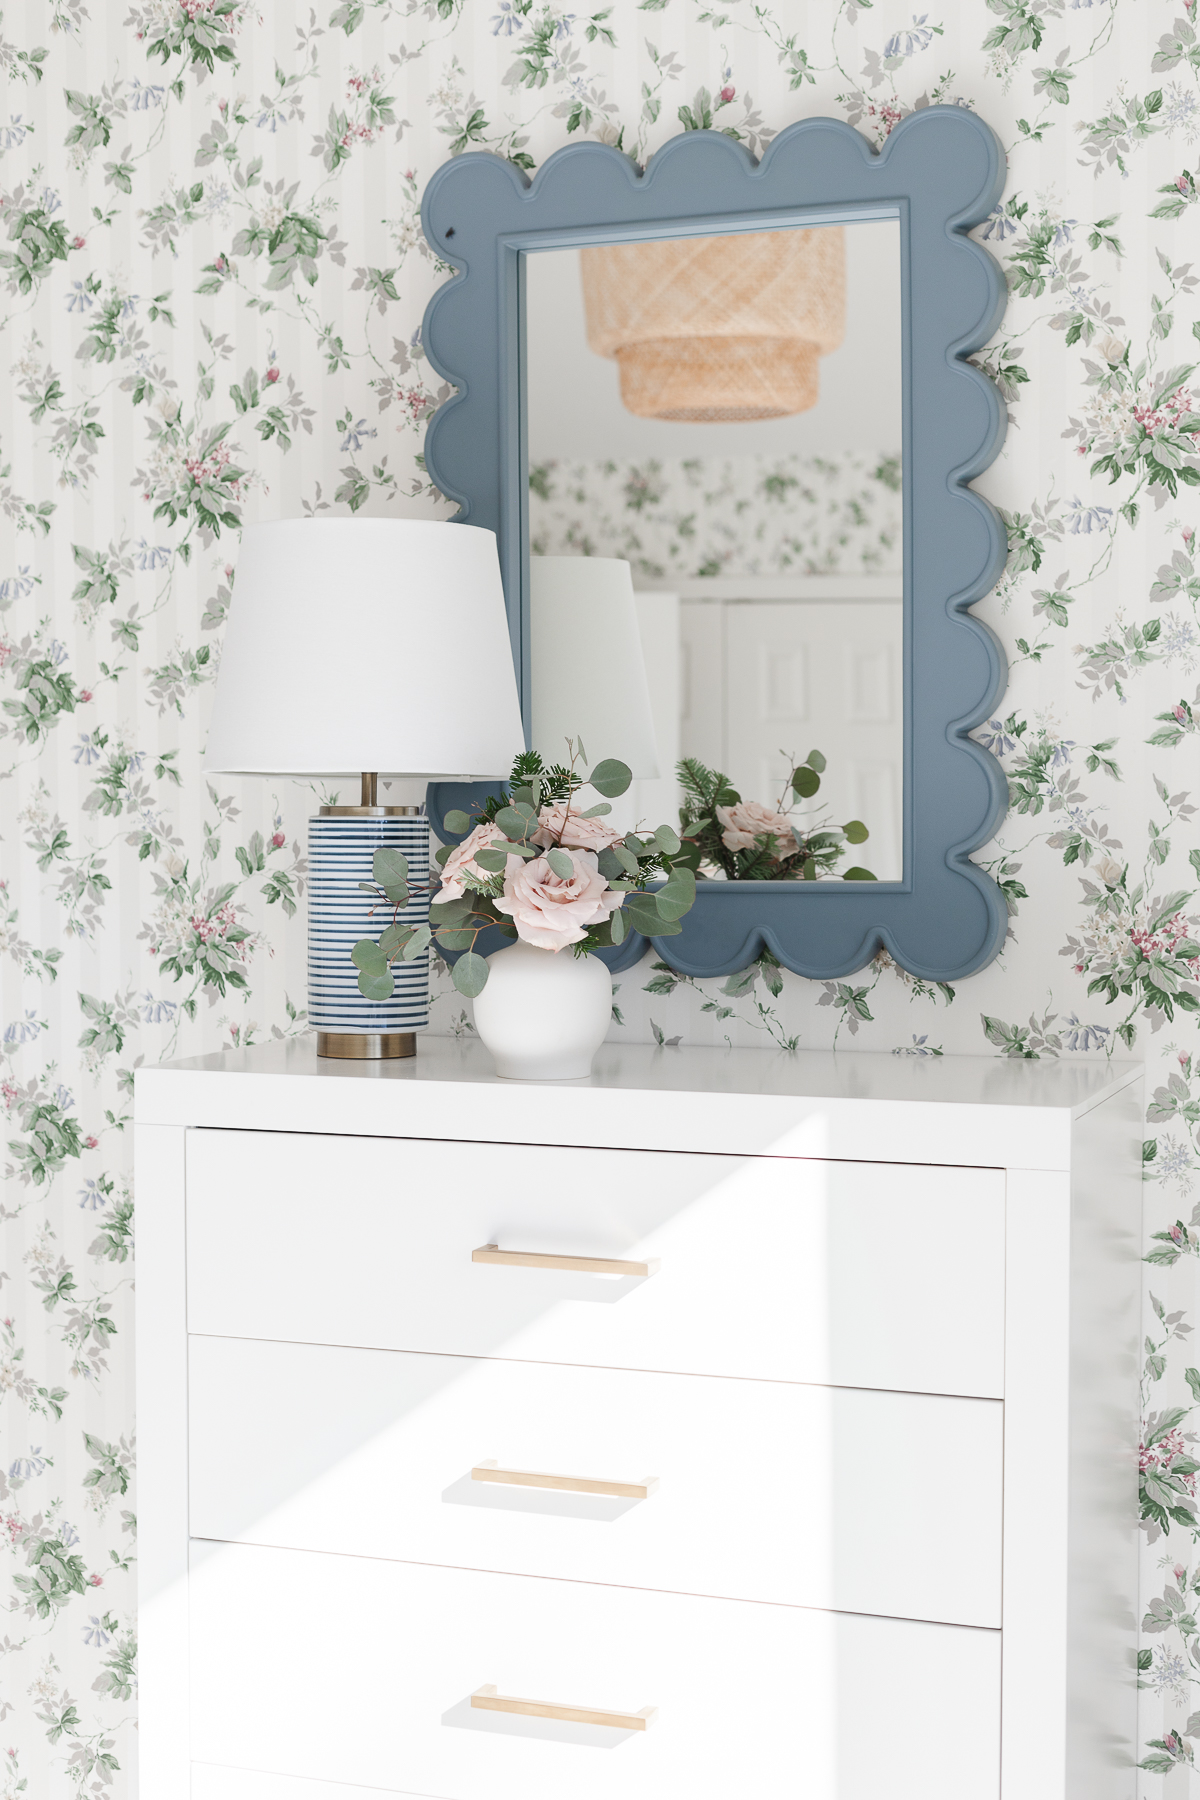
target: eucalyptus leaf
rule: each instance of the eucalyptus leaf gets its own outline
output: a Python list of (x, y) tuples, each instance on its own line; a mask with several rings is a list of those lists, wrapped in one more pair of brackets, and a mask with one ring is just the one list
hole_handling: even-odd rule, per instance
[(372, 866), (374, 879), (381, 885), (405, 885), (408, 877), (408, 860), (400, 851), (390, 847), (381, 847), (374, 852)]
[(523, 843), (507, 842), (503, 846), (508, 855), (516, 855), (526, 860), (535, 858), (542, 853), (539, 847)]
[(626, 934), (626, 925), (623, 910), (619, 909), (611, 915), (609, 923), (612, 944), (618, 944), (623, 942)]
[(394, 923), (386, 928), (379, 939), (379, 948), (385, 957), (391, 957), (406, 944), (416, 928), (412, 924), (402, 923)]
[(825, 771), (827, 764), (825, 756), (818, 750), (811, 750), (805, 762), (819, 774)]
[(439, 926), (434, 933), (437, 944), (443, 949), (453, 953), (472, 950), (478, 934), (475, 927)]
[(852, 820), (843, 827), (847, 841), (853, 844), (858, 844), (867, 840), (869, 836), (868, 828), (861, 821)]
[(453, 853), (455, 846), (447, 844), (439, 847), (434, 854), (434, 860), (441, 868)]
[(568, 854), (559, 848), (551, 848), (546, 853), (546, 860), (553, 873), (563, 880), (570, 880), (574, 878), (576, 872), (574, 863)]
[(688, 869), (681, 867), (673, 870), (667, 884), (655, 895), (655, 903), (661, 918), (677, 920), (694, 905), (696, 884), (694, 873)]
[(445, 814), (444, 819), (445, 828), (452, 833), (462, 836), (468, 835), (472, 828), (470, 817), (464, 811), (457, 809), (452, 809)]
[(429, 918), (435, 924), (460, 925), (468, 919), (473, 909), (472, 899), (468, 896), (463, 896), (444, 902), (435, 902), (429, 906)]
[(508, 852), (493, 844), (474, 853), (473, 861), (482, 869), (491, 873), (503, 873), (506, 869)]
[(636, 876), (639, 872), (639, 861), (637, 856), (623, 845), (615, 845), (611, 847), (614, 859), (625, 873)]
[(611, 881), (622, 873), (623, 866), (612, 846), (606, 846), (599, 852), (597, 861), (598, 871), (607, 880)]
[(496, 817), (495, 824), (510, 838), (520, 840), (526, 838), (529, 834), (531, 824), (535, 817), (531, 809), (519, 810), (511, 805), (500, 810)]
[(574, 739), (574, 746), (580, 760), (586, 765), (587, 757), (585, 749), (581, 738)]
[(453, 984), (458, 991), (468, 997), (474, 998), (483, 990), (488, 978), (488, 966), (485, 958), (474, 952), (467, 952), (458, 959), (454, 965), (452, 974)]
[(590, 773), (589, 782), (595, 790), (607, 799), (615, 798), (626, 792), (632, 780), (632, 775), (627, 765), (615, 759), (605, 759)]
[(396, 907), (402, 908), (407, 906), (410, 896), (409, 887), (405, 884), (388, 884), (383, 887), (383, 892), (387, 899)]
[(612, 812), (611, 806), (606, 802), (600, 802), (576, 816), (584, 818), (592, 818), (607, 815)]
[(635, 891), (629, 895), (623, 904), (622, 911), (628, 927), (649, 937), (661, 934), (664, 922), (658, 911), (653, 894)]
[(358, 978), (359, 991), (369, 1000), (376, 1002), (382, 1002), (391, 998), (394, 990), (394, 979), (389, 969), (385, 967), (383, 973), (376, 974), (360, 971)]
[(432, 937), (432, 933), (428, 925), (422, 924), (413, 930), (409, 939), (402, 951), (402, 960), (411, 961), (426, 951)]
[(842, 879), (848, 881), (874, 881), (878, 878), (871, 872), (862, 867), (854, 866), (844, 871)]
[(378, 889), (377, 884), (360, 881), (357, 885), (359, 890), (373, 896), (377, 895)]
[(808, 798), (815, 794), (820, 786), (820, 778), (818, 773), (806, 764), (795, 769), (792, 778), (792, 786), (795, 793), (802, 798)]
[(680, 838), (670, 825), (664, 824), (657, 829), (654, 835), (654, 841), (660, 851), (668, 855), (676, 855), (682, 847)]
[(387, 958), (377, 942), (371, 939), (364, 938), (356, 942), (351, 952), (351, 961), (359, 970), (378, 975), (387, 968)]

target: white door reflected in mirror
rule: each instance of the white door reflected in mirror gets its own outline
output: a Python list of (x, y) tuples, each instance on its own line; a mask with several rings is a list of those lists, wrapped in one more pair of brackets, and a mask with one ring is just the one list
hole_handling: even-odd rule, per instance
[[(686, 796), (674, 770), (683, 757), (723, 774), (742, 800), (784, 815), (802, 836), (859, 821), (866, 826), (805, 872), (836, 880), (852, 866), (885, 881), (903, 874), (903, 552), (901, 518), (902, 379), (899, 221), (873, 218), (825, 228), (526, 253), (526, 390), (531, 551), (536, 555), (622, 557), (632, 565), (659, 754), (659, 778), (638, 810), (669, 812)], [(773, 841), (767, 862), (733, 833), (722, 874), (796, 876), (800, 867)], [(787, 779), (814, 752), (821, 785), (814, 794)]]

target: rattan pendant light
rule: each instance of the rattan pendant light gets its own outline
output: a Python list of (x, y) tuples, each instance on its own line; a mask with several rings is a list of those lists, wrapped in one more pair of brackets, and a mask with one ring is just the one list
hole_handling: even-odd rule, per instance
[(818, 359), (841, 345), (845, 316), (845, 265), (842, 227), (825, 227), (583, 248), (581, 258), (588, 341), (592, 351), (617, 361), (623, 405), (638, 416), (699, 423), (777, 418), (810, 409), (818, 398)]

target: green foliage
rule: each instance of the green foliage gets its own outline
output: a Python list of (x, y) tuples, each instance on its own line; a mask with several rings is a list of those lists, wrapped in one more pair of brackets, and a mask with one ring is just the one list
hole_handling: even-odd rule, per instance
[(68, 256), (67, 230), (63, 221), (54, 219), (43, 206), (10, 207), (6, 214), (9, 248), (0, 251), (0, 268), (8, 271), (9, 277), (21, 294), (29, 294), (48, 274), (56, 261), (66, 261)]
[(68, 1114), (69, 1101), (42, 1096), (26, 1102), (20, 1109), (21, 1128), (28, 1135), (22, 1140), (9, 1140), (8, 1148), (16, 1159), (23, 1175), (35, 1185), (42, 1185), (62, 1170), (68, 1157), (77, 1159), (82, 1155), (83, 1146), (78, 1121)]
[(214, 0), (214, 5), (192, 17), (181, 7), (156, 25), (146, 44), (147, 57), (158, 58), (166, 66), (175, 54), (212, 74), (217, 62), (235, 63), (236, 58), (230, 29), (243, 0)]
[[(702, 879), (714, 871), (729, 880), (813, 880), (833, 874), (848, 845), (865, 842), (869, 835), (866, 825), (855, 819), (840, 827), (818, 821), (791, 822), (788, 814), (797, 801), (810, 799), (818, 793), (827, 759), (815, 749), (799, 764), (794, 759), (774, 814), (776, 820), (789, 820), (786, 827), (755, 826), (752, 845), (738, 849), (727, 844), (725, 834), (732, 828), (717, 812), (740, 805), (741, 797), (721, 771), (710, 769), (696, 758), (684, 758), (677, 766), (677, 775), (685, 797), (680, 811), (681, 859)], [(854, 867), (841, 871), (841, 879), (874, 880), (874, 875), (864, 868)]]
[[(82, 1556), (71, 1552), (60, 1538), (47, 1536), (32, 1539), (27, 1546), (27, 1565), (31, 1573), (18, 1573), (13, 1578), (13, 1584), (27, 1599), (37, 1617), (43, 1620), (50, 1618), (75, 1594), (85, 1593), (85, 1567)], [(50, 1738), (52, 1742), (59, 1733), (55, 1731)]]

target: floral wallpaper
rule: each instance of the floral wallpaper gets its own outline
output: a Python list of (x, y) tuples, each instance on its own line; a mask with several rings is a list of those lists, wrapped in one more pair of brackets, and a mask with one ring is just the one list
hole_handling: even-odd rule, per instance
[(648, 459), (643, 463), (537, 464), (530, 471), (530, 542), (534, 554), (615, 556), (629, 560), (638, 584), (735, 575), (901, 574), (902, 566), (901, 469), (895, 451), (869, 455), (843, 452), (816, 459), (796, 456), (682, 460)]
[[(725, 982), (687, 982), (646, 964), (620, 978), (617, 1033), (643, 1040), (851, 1046), (902, 1055), (1141, 1056), (1149, 1062), (1143, 1702), (1141, 1793), (1184, 1792), (1200, 1738), (1200, 1541), (1195, 1492), (1200, 1376), (1191, 1337), (1200, 1291), (1200, 773), (1200, 630), (1197, 195), (1200, 64), (1194, 0), (963, 0), (917, 16), (898, 0), (584, 0), (584, 11), (531, 0), (4, 0), (0, 29), (0, 636), (0, 1089), (4, 1110), (0, 1695), (1, 1799), (130, 1794), (136, 1747), (131, 1085), (138, 1063), (304, 1029), (304, 820), (315, 798), (301, 783), (204, 779), (199, 763), (241, 521), (303, 512), (444, 512), (421, 466), (422, 426), (447, 392), (422, 358), (419, 321), (441, 269), (419, 237), (418, 197), (440, 160), (475, 147), (532, 169), (577, 134), (597, 136), (641, 160), (680, 128), (730, 131), (756, 155), (792, 119), (826, 112), (880, 143), (905, 112), (936, 100), (978, 108), (1009, 148), (1005, 204), (979, 231), (1007, 272), (1013, 298), (1000, 336), (982, 357), (1013, 414), (1006, 449), (980, 485), (1005, 512), (1012, 552), (1005, 579), (981, 608), (1009, 647), (1012, 683), (985, 736), (1009, 771), (1013, 805), (996, 841), (979, 852), (1009, 894), (1013, 933), (998, 963), (955, 989), (913, 981), (882, 958), (848, 981), (808, 984), (761, 965)], [(882, 473), (865, 465), (780, 470), (795, 506), (704, 466), (641, 471), (652, 497), (630, 505), (627, 474), (559, 471), (537, 514), (549, 542), (592, 531), (673, 572), (741, 556), (766, 569), (891, 555), (895, 498)], [(443, 993), (434, 1029), (469, 1030), (460, 1005)], [(346, 598), (330, 593), (330, 630), (347, 617)], [(597, 516), (572, 493), (595, 487)]]

